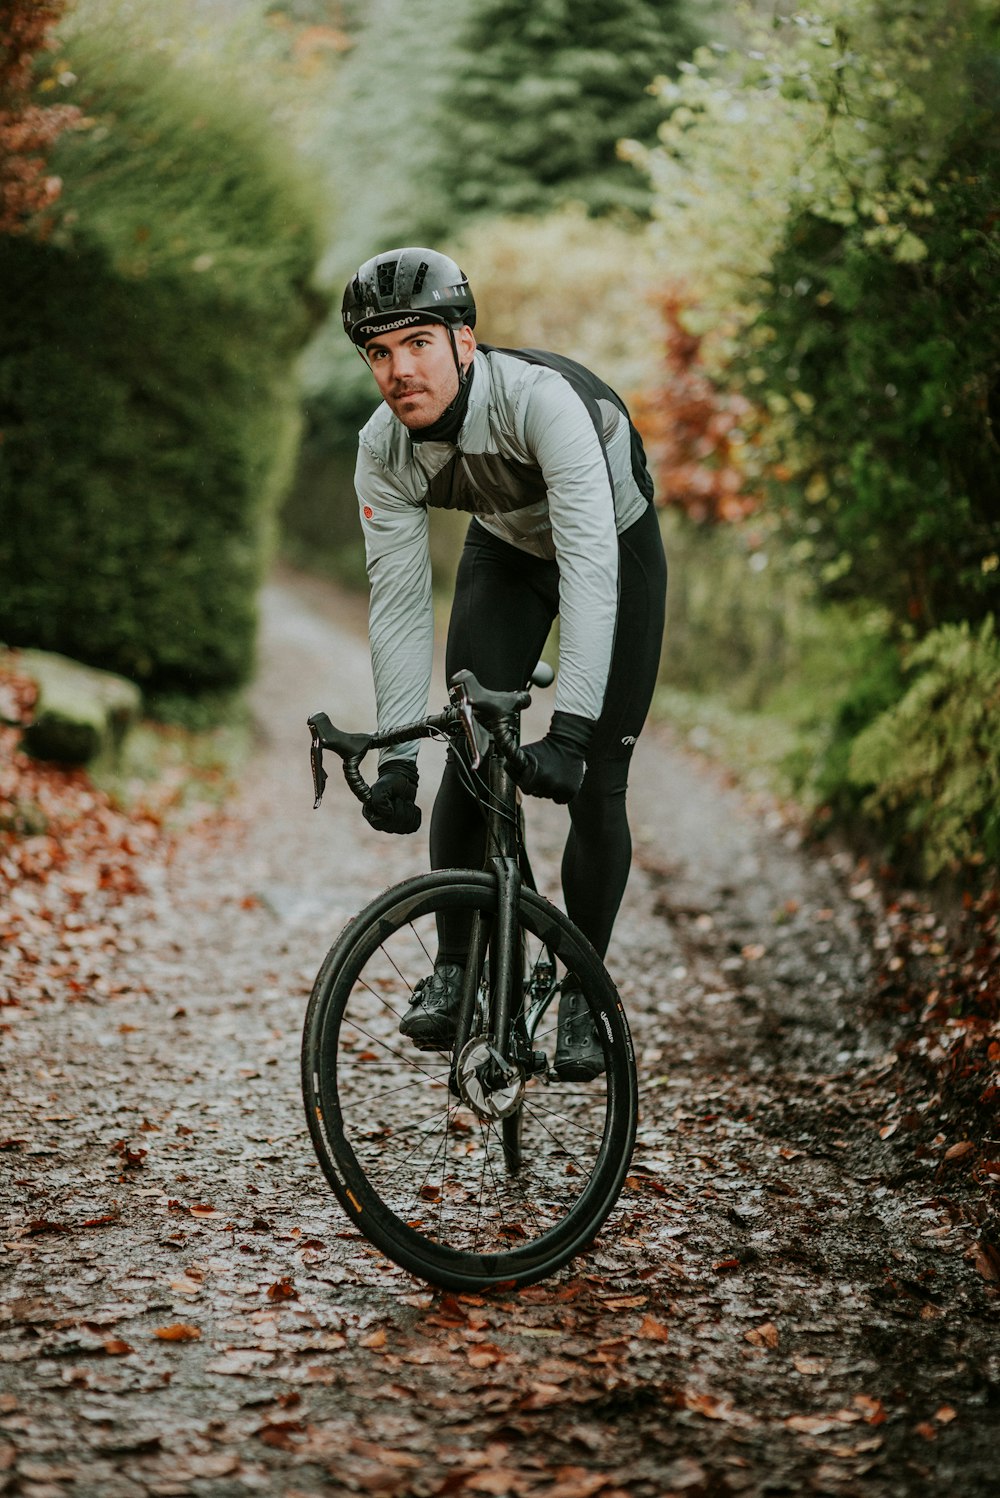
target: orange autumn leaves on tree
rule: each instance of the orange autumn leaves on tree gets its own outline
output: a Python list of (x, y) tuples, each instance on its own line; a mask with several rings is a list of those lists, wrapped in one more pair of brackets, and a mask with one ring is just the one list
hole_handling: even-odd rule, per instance
[(61, 180), (47, 170), (47, 154), (57, 136), (81, 117), (76, 107), (65, 105), (42, 106), (32, 101), (34, 61), (40, 52), (52, 46), (50, 31), (66, 9), (66, 0), (0, 0), (0, 233), (10, 235), (26, 232), (52, 207), (61, 190)]
[(682, 320), (686, 304), (680, 292), (670, 291), (661, 296), (659, 305), (665, 328), (663, 380), (659, 386), (641, 394), (630, 403), (656, 475), (662, 503), (682, 509), (695, 523), (737, 522), (758, 509), (761, 501), (747, 470), (747, 425), (759, 415), (751, 402), (738, 393), (721, 389), (711, 378), (702, 359), (703, 336), (688, 331)]

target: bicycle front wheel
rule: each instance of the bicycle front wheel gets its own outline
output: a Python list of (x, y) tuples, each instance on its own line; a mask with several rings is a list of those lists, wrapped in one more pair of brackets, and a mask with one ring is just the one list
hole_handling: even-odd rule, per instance
[[(617, 992), (600, 958), (563, 912), (529, 889), (522, 889), (518, 911), (534, 1066), (511, 1093), (511, 1110), (499, 1118), (483, 1117), (458, 1084), (452, 1053), (417, 1051), (397, 1030), (418, 981), (433, 968), (438, 914), (460, 911), (490, 919), (497, 909), (496, 880), (487, 872), (447, 870), (420, 875), (378, 896), (346, 929), (321, 967), (307, 1010), (303, 1042), (303, 1088), (309, 1127), (320, 1164), (343, 1209), (368, 1239), (412, 1274), (447, 1289), (472, 1290), (499, 1283), (528, 1284), (553, 1273), (590, 1244), (615, 1204), (631, 1157), (637, 1112), (637, 1087), (631, 1038)], [(542, 1059), (555, 1049), (555, 1011), (538, 1002), (538, 971), (550, 973), (553, 955), (561, 969), (574, 972), (587, 999), (604, 1051), (605, 1073), (589, 1083), (557, 1083)]]

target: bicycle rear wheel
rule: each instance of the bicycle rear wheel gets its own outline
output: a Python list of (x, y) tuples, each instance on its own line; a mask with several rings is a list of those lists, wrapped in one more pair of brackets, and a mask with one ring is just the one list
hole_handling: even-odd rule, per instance
[[(412, 1274), (448, 1289), (475, 1289), (500, 1283), (528, 1284), (555, 1272), (591, 1242), (615, 1204), (631, 1157), (637, 1112), (637, 1087), (631, 1039), (616, 990), (599, 957), (563, 913), (528, 888), (521, 892), (519, 918), (524, 946), (526, 981), (554, 953), (560, 966), (575, 973), (587, 998), (605, 1053), (606, 1073), (589, 1083), (559, 1084), (543, 1073), (527, 1076), (517, 1093), (515, 1109), (501, 1118), (483, 1118), (458, 1089), (451, 1053), (417, 1051), (397, 1031), (416, 984), (433, 966), (437, 914), (460, 910), (489, 917), (496, 911), (496, 881), (486, 872), (447, 870), (421, 875), (385, 892), (355, 918), (329, 953), (316, 980), (306, 1015), (302, 1056), (303, 1089), (310, 1132), (320, 1164), (343, 1209), (368, 1239)], [(547, 1010), (536, 984), (528, 1022), (533, 1048), (551, 1055), (555, 1046), (555, 1009)]]

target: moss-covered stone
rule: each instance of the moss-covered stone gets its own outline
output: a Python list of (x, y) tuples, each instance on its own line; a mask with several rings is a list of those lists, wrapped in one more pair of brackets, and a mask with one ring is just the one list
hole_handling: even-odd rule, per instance
[(20, 672), (34, 681), (39, 691), (32, 721), (22, 734), (22, 747), (36, 758), (71, 764), (88, 764), (98, 760), (117, 761), (127, 733), (141, 713), (142, 695), (136, 684), (120, 676), (84, 665), (58, 654), (26, 649), (8, 658)]

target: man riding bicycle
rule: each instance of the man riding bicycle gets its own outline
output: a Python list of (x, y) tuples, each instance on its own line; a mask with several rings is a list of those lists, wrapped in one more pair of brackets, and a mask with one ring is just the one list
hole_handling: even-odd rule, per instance
[[(664, 621), (666, 566), (642, 443), (620, 398), (601, 379), (570, 359), (533, 349), (500, 349), (476, 342), (476, 306), (468, 281), (453, 259), (429, 249), (408, 246), (366, 260), (345, 289), (344, 330), (367, 359), (384, 401), (360, 433), (356, 478), (371, 589), (369, 628), (380, 732), (425, 713), (431, 677), (433, 629), (427, 507), (463, 510), (472, 516), (457, 574), (446, 652), (447, 674), (468, 668), (490, 690), (517, 691), (528, 680), (557, 614), (560, 620), (559, 674), (548, 734), (524, 748), (526, 767), (517, 777), (523, 791), (569, 805), (570, 826), (560, 871), (567, 913), (604, 957), (627, 881), (632, 852), (625, 801), (631, 754), (646, 717), (657, 675)], [(444, 926), (432, 975), (421, 984), (399, 1030), (421, 1048), (447, 1047), (454, 1038), (466, 955), (464, 928)], [(481, 867), (484, 859), (484, 825), (465, 767), (450, 752), (430, 822), (432, 867)], [(364, 816), (379, 831), (408, 834), (418, 827), (416, 743), (385, 750)], [(561, 989), (554, 1069), (562, 1080), (589, 1080), (603, 1071), (603, 1052), (573, 974), (568, 974)]]

